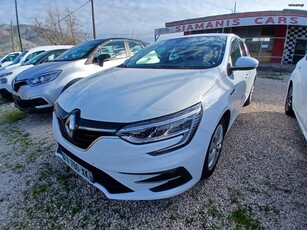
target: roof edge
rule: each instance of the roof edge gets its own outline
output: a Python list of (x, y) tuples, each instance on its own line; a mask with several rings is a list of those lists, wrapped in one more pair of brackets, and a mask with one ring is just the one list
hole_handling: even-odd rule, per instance
[(259, 11), (251, 12), (233, 13), (229, 14), (217, 15), (205, 17), (190, 19), (181, 20), (172, 22), (166, 22), (164, 26), (169, 27), (180, 25), (195, 23), (202, 22), (218, 20), (232, 19), (237, 18), (253, 17), (262, 16), (292, 16), (307, 17), (307, 11), (303, 10), (302, 10), (283, 9), (285, 10), (279, 11)]

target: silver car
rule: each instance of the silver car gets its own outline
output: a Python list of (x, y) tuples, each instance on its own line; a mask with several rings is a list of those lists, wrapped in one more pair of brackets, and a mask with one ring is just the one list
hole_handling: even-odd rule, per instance
[(98, 39), (82, 43), (70, 49), (57, 58), (52, 62), (42, 64), (24, 71), (18, 75), (16, 77), (13, 82), (13, 92), (12, 94), (15, 101), (15, 106), (21, 110), (29, 112), (40, 112), (52, 109), (55, 102), (61, 93), (74, 83), (81, 79), (99, 71), (104, 70), (119, 65), (147, 45), (148, 43), (138, 40), (123, 38), (118, 38), (114, 39)]

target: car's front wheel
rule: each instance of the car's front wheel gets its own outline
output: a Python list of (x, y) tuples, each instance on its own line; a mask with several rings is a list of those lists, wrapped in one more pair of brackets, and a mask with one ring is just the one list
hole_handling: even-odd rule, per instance
[(292, 83), (289, 87), (285, 103), (285, 113), (289, 116), (294, 117), (294, 112), (292, 108), (293, 92), (293, 88)]
[(202, 173), (202, 179), (205, 179), (211, 176), (216, 166), (221, 152), (225, 133), (225, 120), (222, 118), (215, 129), (215, 130), (211, 138), (209, 146), (206, 155)]

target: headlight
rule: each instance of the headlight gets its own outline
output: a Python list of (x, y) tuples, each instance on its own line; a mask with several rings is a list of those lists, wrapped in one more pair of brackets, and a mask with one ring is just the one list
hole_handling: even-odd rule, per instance
[(53, 71), (55, 72), (51, 72), (44, 74), (39, 75), (33, 78), (31, 78), (26, 81), (28, 85), (33, 86), (34, 86), (46, 83), (47, 82), (49, 82), (55, 79), (61, 72), (62, 71)]
[(14, 72), (6, 72), (8, 73), (1, 74), (0, 77), (1, 78), (3, 78), (12, 74)]
[(176, 137), (181, 137), (180, 141), (175, 144), (152, 154), (155, 155), (183, 145), (188, 144), (194, 135), (199, 123), (201, 119), (202, 109), (201, 103), (198, 104), (176, 113), (162, 117), (148, 120), (146, 121), (138, 122), (128, 125), (117, 131), (116, 135), (128, 142), (135, 144), (146, 144), (160, 141)]

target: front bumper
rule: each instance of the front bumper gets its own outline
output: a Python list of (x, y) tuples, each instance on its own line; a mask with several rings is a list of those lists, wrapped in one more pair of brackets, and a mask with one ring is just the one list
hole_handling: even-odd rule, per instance
[(4, 97), (11, 97), (12, 95), (12, 88), (11, 86), (8, 78), (4, 77), (5, 78), (1, 78), (0, 81), (0, 95)]
[(61, 92), (61, 89), (54, 87), (50, 84), (45, 84), (33, 87), (32, 87), (28, 85), (22, 85), (17, 88), (17, 92), (15, 91), (11, 92), (14, 99), (16, 107), (23, 111), (32, 112), (37, 112), (52, 111), (54, 104), (54, 103)]
[(199, 127), (191, 142), (186, 146), (158, 156), (153, 156), (148, 153), (172, 144), (179, 140), (167, 140), (156, 143), (143, 145), (136, 145), (128, 143), (115, 136), (100, 137), (88, 148), (84, 150), (72, 144), (62, 136), (56, 114), (53, 114), (53, 129), (55, 138), (59, 145), (55, 154), (63, 160), (63, 154), (68, 156), (83, 167), (93, 173), (93, 181), (87, 180), (99, 189), (110, 199), (133, 200), (147, 200), (168, 198), (179, 194), (187, 190), (196, 184), (200, 180), (204, 161), (208, 143), (211, 135)]

